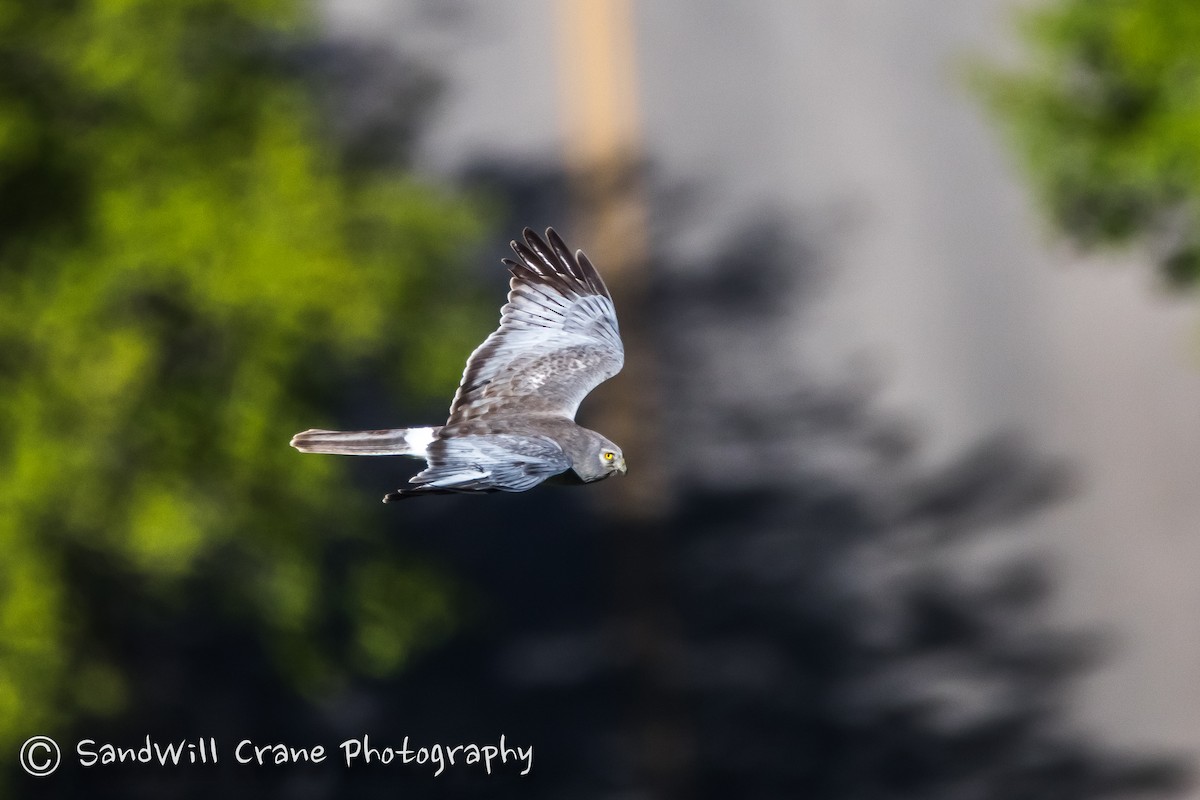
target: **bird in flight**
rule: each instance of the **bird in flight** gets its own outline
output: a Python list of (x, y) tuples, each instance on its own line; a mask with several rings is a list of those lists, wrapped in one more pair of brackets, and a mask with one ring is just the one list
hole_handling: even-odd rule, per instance
[(332, 431), (312, 429), (294, 435), (290, 445), (303, 452), (360, 455), (403, 455), (426, 459), (427, 467), (411, 479), (412, 486), (386, 494), (384, 503), (429, 494), (525, 491), (548, 479), (565, 483), (591, 483), (627, 470), (621, 449), (602, 435), (576, 424), (573, 417), (586, 394), (622, 369), (624, 357), (613, 301), (600, 275), (582, 251), (572, 254), (554, 229), (547, 228), (545, 241), (527, 227), (522, 242), (510, 242), (518, 260), (503, 259), (512, 275), (507, 302), (502, 309), (500, 325), (470, 356), (444, 426), (362, 431)]

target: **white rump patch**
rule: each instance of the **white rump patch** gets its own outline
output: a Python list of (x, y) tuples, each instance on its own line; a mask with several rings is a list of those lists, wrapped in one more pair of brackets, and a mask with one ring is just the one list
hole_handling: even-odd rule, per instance
[(430, 444), (434, 441), (435, 433), (438, 429), (435, 427), (408, 428), (405, 433), (405, 446), (416, 455), (423, 455)]

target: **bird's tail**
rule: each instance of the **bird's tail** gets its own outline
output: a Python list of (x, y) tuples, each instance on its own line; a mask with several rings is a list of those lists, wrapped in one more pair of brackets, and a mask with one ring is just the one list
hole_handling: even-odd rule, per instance
[(291, 446), (302, 452), (355, 455), (404, 455), (425, 457), (426, 449), (436, 436), (440, 427), (418, 427), (397, 429), (358, 431), (333, 431), (312, 429), (296, 434), (290, 442)]

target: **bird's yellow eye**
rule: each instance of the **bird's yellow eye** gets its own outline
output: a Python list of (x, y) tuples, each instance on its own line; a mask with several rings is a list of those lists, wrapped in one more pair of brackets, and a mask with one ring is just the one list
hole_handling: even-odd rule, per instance
[(613, 460), (615, 456), (613, 452), (609, 451), (604, 451), (603, 456), (604, 460), (609, 461)]

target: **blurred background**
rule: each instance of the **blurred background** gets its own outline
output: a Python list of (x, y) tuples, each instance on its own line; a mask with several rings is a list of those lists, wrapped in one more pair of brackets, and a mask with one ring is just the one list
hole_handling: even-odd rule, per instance
[[(650, 798), (1200, 798), (1191, 774), (1200, 745), (1200, 348), (1200, 10), (1188, 0), (656, 2), (621, 0), (184, 0), (0, 0), (0, 792), (16, 797), (439, 797)], [(624, 446), (630, 475), (585, 489), (378, 503), (418, 468), (412, 461), (301, 456), (286, 446), (296, 430), (440, 423), (469, 351), (494, 327), (507, 281), (499, 259), (523, 226), (554, 226), (597, 262), (617, 297), (628, 367), (584, 404), (580, 419)], [(535, 750), (533, 771), (385, 766), (238, 767), (229, 755), (239, 739), (307, 746), (370, 735), (373, 745), (494, 743), (500, 737)], [(80, 738), (137, 747), (147, 734), (159, 741), (215, 737), (224, 750), (217, 766), (79, 768), (71, 749)], [(22, 741), (52, 734), (67, 752), (57, 775), (34, 780), (15, 763)]]

